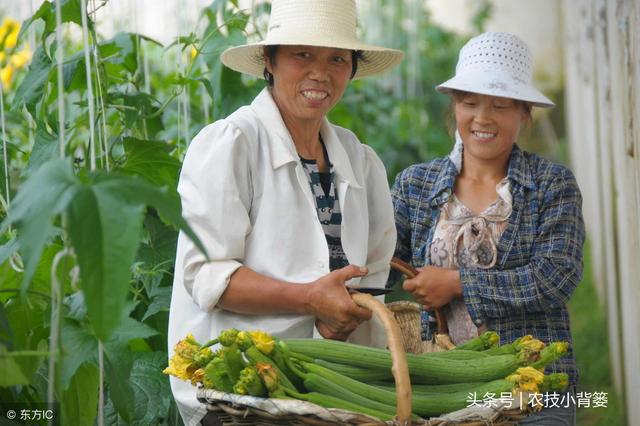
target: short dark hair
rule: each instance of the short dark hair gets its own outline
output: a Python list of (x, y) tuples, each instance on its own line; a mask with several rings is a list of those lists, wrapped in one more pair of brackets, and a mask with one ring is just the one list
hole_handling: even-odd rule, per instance
[[(353, 78), (357, 72), (359, 60), (365, 60), (364, 57), (363, 51), (359, 50), (351, 50), (352, 60), (352, 69), (350, 79), (354, 79)], [(264, 47), (264, 54), (269, 60), (271, 64), (275, 64), (276, 60), (276, 54), (278, 49), (280, 45), (268, 45)], [(268, 86), (272, 87), (274, 83), (273, 79), (273, 75), (269, 72), (265, 66), (263, 72), (263, 76), (266, 81)]]

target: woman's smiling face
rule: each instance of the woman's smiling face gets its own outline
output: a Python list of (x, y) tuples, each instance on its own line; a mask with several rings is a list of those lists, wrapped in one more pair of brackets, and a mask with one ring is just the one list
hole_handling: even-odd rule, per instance
[(352, 54), (350, 50), (323, 47), (305, 46), (291, 46), (281, 45), (277, 49), (273, 63), (265, 56), (266, 69), (273, 75), (274, 83), (272, 89), (272, 94), (286, 122), (290, 120), (321, 120), (341, 98), (346, 88), (350, 78), (352, 69)]
[(456, 126), (464, 144), (465, 154), (484, 161), (508, 159), (514, 144), (518, 137), (521, 125), (530, 115), (523, 103), (512, 99), (465, 92), (454, 94)]

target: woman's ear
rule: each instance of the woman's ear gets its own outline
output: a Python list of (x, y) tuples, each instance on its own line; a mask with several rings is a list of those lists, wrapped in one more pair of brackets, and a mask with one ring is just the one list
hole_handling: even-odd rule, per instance
[(266, 52), (263, 52), (263, 56), (266, 70), (270, 73), (273, 74), (273, 65), (271, 62), (269, 55), (268, 56)]

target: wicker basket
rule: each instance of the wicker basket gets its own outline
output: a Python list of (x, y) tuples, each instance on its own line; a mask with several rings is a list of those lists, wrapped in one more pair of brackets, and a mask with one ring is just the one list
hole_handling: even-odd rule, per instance
[[(384, 327), (392, 360), (392, 370), (396, 384), (397, 404), (397, 413), (396, 420), (387, 422), (357, 413), (336, 409), (328, 409), (303, 401), (259, 398), (224, 393), (208, 389), (198, 389), (198, 400), (218, 416), (224, 426), (273, 425), (300, 425), (335, 426), (339, 425), (368, 426), (400, 425), (423, 426), (442, 426), (449, 425), (482, 426), (488, 425), (503, 426), (514, 425), (528, 414), (518, 408), (507, 409), (499, 404), (494, 407), (477, 407), (467, 408), (438, 417), (418, 422), (411, 421), (411, 388), (406, 360), (406, 352), (425, 352), (433, 350), (446, 350), (452, 348), (445, 329), (439, 326), (445, 326), (441, 315), (437, 315), (440, 339), (436, 338), (433, 349), (415, 342), (421, 342), (420, 325), (420, 305), (410, 302), (393, 302), (389, 308), (368, 294), (356, 293), (352, 295), (356, 304), (370, 309), (381, 321)], [(408, 265), (399, 263), (394, 259), (392, 266), (409, 276), (413, 272)]]
[[(437, 328), (431, 341), (422, 341), (421, 306), (415, 302), (405, 301), (398, 301), (387, 304), (387, 308), (393, 313), (396, 321), (400, 326), (404, 348), (407, 352), (417, 354), (422, 353), (451, 350), (455, 347), (448, 334), (448, 328), (445, 317), (439, 308), (434, 310)], [(410, 265), (399, 259), (393, 258), (390, 263), (392, 268), (402, 273), (408, 278), (414, 278), (419, 272)]]

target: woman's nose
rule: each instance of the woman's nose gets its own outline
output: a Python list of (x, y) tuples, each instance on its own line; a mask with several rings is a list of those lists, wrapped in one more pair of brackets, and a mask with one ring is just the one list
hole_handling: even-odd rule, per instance
[(311, 66), (309, 77), (314, 80), (319, 81), (328, 81), (328, 65), (320, 61), (315, 61)]
[(486, 106), (479, 106), (476, 113), (475, 118), (476, 121), (483, 123), (491, 120), (491, 108)]

